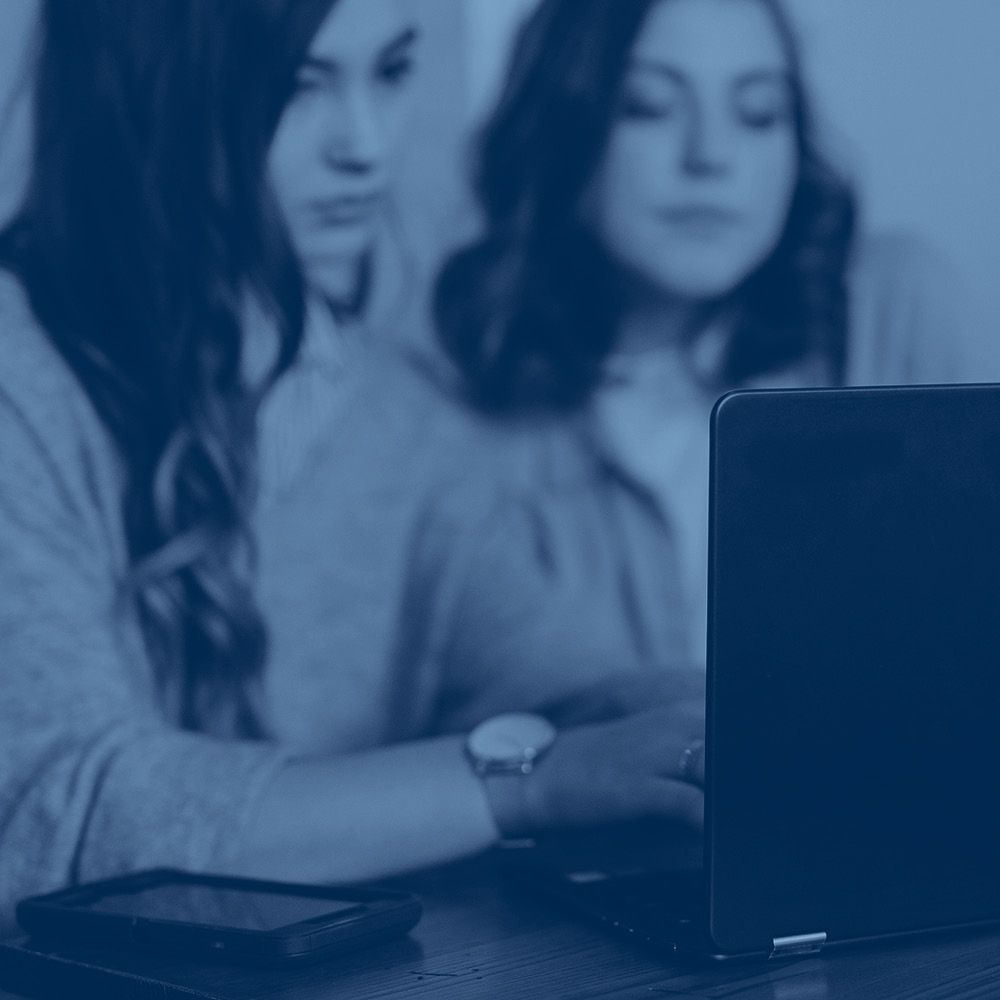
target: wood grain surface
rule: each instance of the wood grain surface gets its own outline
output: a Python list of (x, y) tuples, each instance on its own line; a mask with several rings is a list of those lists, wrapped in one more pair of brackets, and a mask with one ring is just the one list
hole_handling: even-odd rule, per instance
[[(882, 1000), (965, 1000), (1000, 996), (1000, 932), (955, 935), (842, 951), (779, 964), (754, 963), (699, 967), (687, 967), (537, 901), (507, 881), (494, 855), (400, 880), (394, 884), (420, 893), (426, 913), (410, 937), (352, 956), (288, 972), (185, 964), (137, 954), (118, 961), (118, 968), (179, 987), (177, 995), (137, 989), (134, 996), (181, 995), (239, 1000), (332, 1000), (372, 998), (503, 998), (509, 1000), (544, 998), (608, 998), (614, 1000), (711, 998), (823, 1000), (830, 998), (878, 998)], [(15, 994), (0, 992), (1, 1000), (12, 1000)]]

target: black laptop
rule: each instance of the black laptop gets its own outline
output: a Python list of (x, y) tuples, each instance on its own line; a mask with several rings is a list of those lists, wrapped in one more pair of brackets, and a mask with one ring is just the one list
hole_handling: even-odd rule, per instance
[(842, 944), (1000, 921), (1000, 385), (966, 385), (736, 392), (723, 396), (713, 411), (711, 433), (706, 821), (703, 847), (682, 830), (640, 823), (624, 837), (613, 831), (595, 831), (519, 853), (516, 867), (530, 871), (533, 885), (637, 938), (678, 953), (718, 958), (795, 956)]

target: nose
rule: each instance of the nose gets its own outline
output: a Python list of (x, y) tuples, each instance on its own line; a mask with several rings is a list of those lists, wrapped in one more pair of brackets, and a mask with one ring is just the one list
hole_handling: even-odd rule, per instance
[(695, 176), (711, 176), (723, 174), (729, 169), (731, 158), (731, 138), (724, 115), (712, 114), (708, 109), (694, 105), (690, 112), (684, 151), (683, 165), (686, 172)]
[(380, 118), (372, 96), (359, 86), (342, 95), (331, 104), (324, 147), (325, 158), (332, 167), (355, 173), (368, 173), (380, 167), (383, 154), (383, 138)]

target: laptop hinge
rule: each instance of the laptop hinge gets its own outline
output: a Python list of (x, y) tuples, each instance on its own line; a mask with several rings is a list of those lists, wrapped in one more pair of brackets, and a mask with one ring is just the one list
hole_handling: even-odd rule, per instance
[(826, 942), (826, 932), (808, 934), (794, 935), (773, 938), (773, 949), (768, 959), (777, 959), (819, 953)]

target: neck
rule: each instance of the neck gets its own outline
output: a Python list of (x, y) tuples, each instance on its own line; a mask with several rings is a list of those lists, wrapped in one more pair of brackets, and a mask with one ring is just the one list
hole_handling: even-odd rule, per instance
[(633, 297), (624, 310), (618, 329), (617, 350), (624, 353), (640, 353), (647, 350), (689, 343), (695, 334), (710, 323), (711, 309), (704, 303), (672, 297), (648, 295)]
[(307, 275), (307, 284), (311, 286), (311, 290), (326, 302), (330, 310), (338, 320), (345, 320), (356, 317), (363, 310), (368, 291), (370, 276), (370, 258), (367, 253), (357, 258), (351, 260), (326, 263), (321, 274), (316, 273)]

